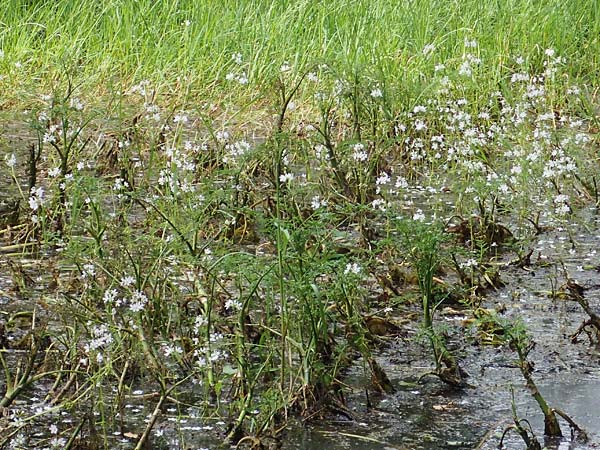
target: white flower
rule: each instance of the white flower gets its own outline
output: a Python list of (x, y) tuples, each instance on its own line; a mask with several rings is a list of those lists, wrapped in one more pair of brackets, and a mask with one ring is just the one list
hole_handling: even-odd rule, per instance
[(427, 126), (425, 122), (421, 120), (415, 120), (414, 125), (414, 127), (416, 131), (420, 131), (427, 130)]
[(466, 37), (464, 41), (464, 46), (467, 48), (476, 48), (478, 44), (477, 41), (473, 40), (468, 40)]
[(365, 161), (368, 159), (368, 155), (363, 144), (361, 143), (357, 143), (352, 146), (353, 151), (352, 158), (356, 161), (361, 161), (359, 162)]
[(95, 266), (93, 264), (87, 263), (89, 264), (84, 264), (82, 268), (83, 270), (81, 275), (85, 278), (90, 277), (94, 277), (96, 274)]
[(42, 187), (32, 187), (31, 191), (31, 195), (28, 200), (31, 211), (38, 211), (39, 207), (43, 205), (45, 200), (44, 197), (44, 191)]
[(380, 88), (376, 88), (372, 90), (370, 94), (372, 98), (381, 98), (383, 97), (383, 93), (381, 89)]
[(460, 265), (462, 268), (477, 267), (478, 265), (478, 261), (472, 258), (461, 263)]
[(17, 160), (16, 159), (16, 155), (13, 153), (9, 155), (5, 155), (5, 159), (6, 165), (10, 168), (14, 168), (16, 165)]
[(106, 304), (117, 304), (121, 302), (115, 300), (117, 300), (118, 293), (116, 289), (110, 289), (106, 290), (103, 296), (103, 302)]
[(325, 146), (321, 144), (317, 144), (314, 148), (315, 152), (315, 155), (317, 159), (321, 159), (323, 158), (327, 159), (327, 149)]
[(407, 180), (403, 177), (399, 176), (398, 177), (395, 184), (395, 188), (405, 189), (408, 188), (409, 184)]
[(345, 268), (344, 270), (344, 274), (346, 275), (351, 273), (354, 274), (358, 274), (361, 272), (361, 268), (359, 264), (355, 262), (351, 263), (348, 263)]
[(280, 175), (279, 180), (282, 183), (291, 182), (294, 178), (294, 174), (289, 172), (287, 172)]
[(147, 297), (143, 292), (139, 291), (135, 291), (132, 296), (129, 302), (129, 309), (133, 312), (139, 312), (143, 310), (146, 305), (148, 301)]
[(244, 85), (248, 83), (248, 78), (245, 72), (241, 72), (243, 73), (237, 77), (237, 82), (240, 84)]
[(421, 209), (417, 209), (415, 213), (413, 215), (413, 220), (416, 221), (422, 222), (426, 219), (425, 215)]
[(555, 197), (553, 201), (555, 205), (555, 213), (560, 216), (564, 216), (571, 213), (571, 209), (568, 203), (569, 199), (568, 195), (560, 194)]
[(43, 143), (51, 143), (56, 142), (56, 136), (55, 136), (49, 132), (46, 132), (43, 137)]
[(374, 209), (378, 209), (381, 211), (386, 211), (386, 203), (384, 199), (376, 199), (372, 201), (371, 204)]
[(242, 309), (242, 304), (239, 300), (235, 299), (230, 299), (225, 302), (225, 307), (227, 310), (231, 310), (238, 311)]
[(188, 122), (188, 117), (182, 112), (183, 113), (176, 114), (174, 117), (173, 122), (176, 123), (180, 123), (184, 124)]
[(376, 182), (377, 185), (385, 185), (391, 182), (391, 179), (389, 175), (385, 172), (381, 172), (379, 176), (377, 177)]
[(242, 54), (238, 52), (239, 53), (235, 53), (232, 55), (232, 59), (234, 62), (235, 63), (239, 65), (242, 64)]
[(229, 138), (229, 133), (226, 131), (217, 131), (215, 135), (216, 140), (221, 143), (222, 143), (226, 142)]
[(472, 70), (471, 65), (469, 61), (463, 61), (463, 62), (459, 68), (459, 72), (458, 70), (459, 75), (469, 77), (472, 75)]
[(571, 210), (568, 204), (561, 204), (555, 208), (555, 213), (560, 216), (564, 216), (569, 214), (571, 211)]
[(193, 329), (194, 330), (194, 334), (198, 335), (201, 328), (201, 327), (205, 326), (209, 323), (207, 318), (200, 315), (196, 317)]
[(115, 191), (119, 191), (121, 190), (129, 187), (129, 183), (125, 180), (119, 177), (120, 178), (116, 178), (114, 182), (113, 189)]
[(92, 338), (89, 343), (85, 345), (85, 351), (88, 352), (92, 351), (109, 346), (113, 342), (113, 338), (111, 332), (106, 324), (100, 324), (102, 325), (94, 326), (91, 330), (91, 336)]
[(435, 46), (434, 44), (428, 44), (424, 46), (422, 53), (426, 56), (434, 52), (436, 47)]
[(72, 97), (70, 100), (69, 105), (70, 103), (70, 107), (78, 111), (82, 111), (84, 108), (84, 103), (77, 97)]
[(513, 73), (511, 76), (511, 83), (524, 82), (529, 81), (530, 77), (528, 73)]
[(50, 441), (50, 445), (51, 445), (53, 449), (60, 449), (64, 448), (66, 443), (68, 442), (65, 440), (67, 439), (54, 437)]
[(183, 349), (179, 346), (171, 345), (164, 345), (162, 348), (164, 355), (167, 357), (174, 353), (177, 354), (181, 354), (183, 353)]
[(327, 206), (327, 201), (320, 198), (320, 196), (314, 196), (311, 200), (311, 208), (315, 210)]
[(120, 284), (121, 287), (125, 288), (134, 284), (136, 280), (135, 277), (128, 275), (123, 277), (122, 277), (119, 284)]

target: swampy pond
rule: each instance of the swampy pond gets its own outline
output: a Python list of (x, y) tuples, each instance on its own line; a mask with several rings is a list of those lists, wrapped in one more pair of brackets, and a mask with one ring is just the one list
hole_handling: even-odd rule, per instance
[[(457, 304), (440, 308), (439, 318), (455, 337), (452, 344), (461, 356), (462, 366), (469, 375), (467, 388), (458, 390), (434, 379), (418, 380), (423, 373), (431, 369), (430, 357), (418, 337), (420, 324), (417, 320), (406, 320), (419, 310), (412, 305), (406, 305), (386, 314), (389, 323), (402, 323), (402, 333), (380, 331), (376, 359), (387, 374), (395, 392), (388, 394), (374, 391), (362, 359), (358, 358), (342, 373), (347, 411), (329, 413), (325, 418), (304, 422), (293, 418), (274, 448), (301, 450), (338, 449), (496, 449), (500, 436), (511, 423), (511, 388), (519, 417), (527, 419), (538, 436), (543, 434), (543, 416), (526, 389), (512, 352), (506, 348), (482, 344), (474, 335), (479, 332), (469, 322), (470, 313)], [(564, 410), (587, 432), (590, 439), (587, 443), (571, 442), (568, 430), (563, 439), (546, 440), (548, 449), (597, 449), (600, 442), (600, 351), (584, 338), (575, 343), (570, 338), (587, 317), (576, 302), (551, 295), (561, 276), (553, 261), (564, 261), (564, 267), (578, 284), (585, 287), (587, 296), (594, 301), (600, 297), (597, 248), (600, 242), (600, 220), (595, 209), (581, 210), (585, 225), (557, 229), (540, 234), (529, 266), (520, 268), (509, 266), (511, 255), (500, 252), (494, 262), (500, 269), (503, 285), (485, 294), (481, 307), (499, 311), (508, 318), (518, 318), (524, 322), (536, 345), (531, 354), (538, 386), (549, 403)], [(202, 419), (200, 408), (165, 407), (156, 426), (152, 448), (222, 448), (222, 437), (226, 430), (226, 421)], [(0, 303), (5, 324), (6, 318), (36, 307), (45, 310), (40, 304), (46, 276), (39, 275), (41, 284), (22, 298), (14, 294), (13, 281), (5, 270), (0, 277)], [(122, 410), (124, 429), (141, 430), (153, 409), (143, 400), (144, 388), (140, 386), (128, 399)], [(56, 256), (23, 253), (2, 256), (2, 264), (20, 264), (31, 274), (43, 274), (47, 261)], [(35, 414), (44, 404), (42, 398), (49, 386), (44, 383), (27, 390), (27, 395), (12, 407), (24, 414)], [(28, 427), (28, 432), (41, 441), (48, 437), (51, 424), (73, 425), (75, 419), (71, 414), (52, 415)], [(110, 448), (131, 448), (135, 433), (114, 431), (108, 438)], [(524, 448), (516, 433), (505, 436), (503, 448)], [(4, 349), (8, 363), (15, 361), (8, 350)], [(414, 195), (422, 199), (421, 191)]]
[[(552, 113), (539, 78), (509, 96), (493, 93), (491, 112), (475, 113), (449, 91), (398, 115), (390, 129), (368, 87), (362, 115), (343, 102), (308, 123), (289, 119), (286, 101), (272, 129), (227, 131), (223, 124), (207, 126), (207, 118), (181, 112), (172, 116), (151, 101), (147, 82), (129, 89), (131, 106), (114, 118), (95, 120), (69, 89), (43, 100), (29, 121), (11, 115), (0, 122), (2, 165), (0, 176), (0, 354), (2, 358), (0, 447), (14, 449), (79, 448), (159, 449), (236, 448), (299, 450), (336, 449), (475, 449), (512, 448), (589, 449), (600, 446), (600, 356), (598, 342), (600, 327), (600, 219), (596, 186), (597, 144), (578, 107)], [(560, 425), (548, 433), (548, 416)]]
[[(528, 419), (538, 435), (543, 435), (543, 417), (526, 388), (510, 351), (469, 342), (473, 330), (464, 325), (467, 314), (450, 307), (440, 313), (445, 323), (462, 337), (456, 344), (463, 356), (464, 369), (469, 373), (469, 388), (461, 391), (450, 389), (437, 381), (416, 383), (420, 375), (430, 367), (422, 347), (414, 345), (414, 337), (418, 332), (418, 325), (407, 326), (407, 337), (384, 337), (385, 345), (377, 357), (398, 392), (391, 395), (368, 395), (370, 380), (365, 377), (360, 361), (348, 371), (344, 380), (349, 387), (348, 399), (355, 421), (346, 417), (289, 430), (284, 448), (297, 449), (345, 448), (354, 449), (497, 449), (500, 436), (511, 422), (511, 387), (515, 394), (515, 404), (520, 416)], [(598, 347), (584, 342), (572, 343), (571, 336), (587, 317), (575, 302), (549, 298), (556, 275), (556, 267), (539, 263), (523, 269), (507, 267), (501, 271), (506, 285), (486, 295), (482, 307), (500, 310), (507, 316), (523, 320), (536, 343), (532, 356), (539, 388), (550, 404), (567, 412), (590, 435), (589, 443), (573, 442), (569, 439), (545, 441), (548, 449), (585, 449), (598, 448), (600, 441), (600, 353)], [(540, 235), (535, 252), (550, 261), (560, 259), (565, 262), (565, 267), (578, 283), (585, 287), (590, 298), (599, 299), (600, 285), (596, 264), (600, 235), (596, 234), (600, 220), (595, 209), (586, 213), (586, 226), (571, 230), (574, 236), (562, 229)], [(516, 434), (510, 435), (504, 441), (505, 448), (524, 449), (524, 444)]]
[(1, 0), (0, 5), (0, 450), (302, 450), (592, 449), (600, 447), (600, 11), (597, 1), (531, 0), (234, 0), (59, 0)]

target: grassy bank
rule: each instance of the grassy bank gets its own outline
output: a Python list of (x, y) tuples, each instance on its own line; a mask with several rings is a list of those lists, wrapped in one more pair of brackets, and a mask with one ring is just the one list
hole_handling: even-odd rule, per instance
[[(477, 91), (487, 93), (508, 77), (517, 57), (522, 56), (532, 68), (542, 64), (544, 49), (552, 48), (567, 61), (569, 78), (595, 86), (600, 56), (600, 13), (594, 1), (536, 2), (527, 0), (493, 1), (453, 1), (395, 2), (393, 6), (383, 1), (232, 1), (204, 2), (182, 1), (85, 1), (37, 2), (21, 0), (6, 0), (0, 7), (0, 47), (3, 52), (0, 69), (5, 96), (18, 103), (24, 93), (41, 93), (68, 70), (90, 95), (105, 94), (128, 87), (146, 78), (175, 96), (191, 92), (198, 98), (219, 99), (226, 96), (247, 100), (249, 93), (262, 92), (278, 74), (284, 62), (299, 71), (308, 70), (316, 64), (327, 63), (343, 74), (366, 73), (414, 99), (427, 88), (438, 64), (459, 65), (465, 53), (473, 53), (483, 61), (476, 75)], [(240, 87), (226, 81), (227, 73), (243, 73), (248, 84)], [(474, 40), (478, 48), (465, 47)], [(240, 65), (231, 57), (240, 54)]]

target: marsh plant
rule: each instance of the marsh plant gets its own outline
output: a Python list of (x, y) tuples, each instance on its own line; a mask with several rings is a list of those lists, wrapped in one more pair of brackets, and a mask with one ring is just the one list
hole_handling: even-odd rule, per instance
[(422, 331), (429, 342), (435, 366), (435, 370), (432, 373), (448, 384), (458, 387), (464, 387), (466, 374), (460, 366), (456, 356), (449, 350), (444, 337), (435, 321), (436, 313), (439, 307), (450, 294), (442, 289), (436, 288), (440, 283), (439, 275), (449, 262), (451, 249), (447, 247), (448, 241), (447, 236), (443, 234), (443, 229), (439, 223), (427, 223), (419, 221), (404, 221), (399, 226), (408, 260), (414, 268), (417, 277), (421, 300), (422, 320)]
[[(531, 338), (523, 324), (519, 321), (508, 321), (489, 314), (482, 319), (489, 324), (493, 322), (496, 326), (495, 331), (501, 341), (517, 355), (517, 365), (525, 381), (525, 386), (537, 404), (544, 417), (544, 436), (551, 438), (561, 438), (563, 435), (558, 418), (564, 419), (571, 429), (572, 434), (581, 442), (586, 442), (588, 438), (587, 433), (577, 425), (572, 418), (561, 409), (550, 406), (538, 387), (534, 375), (534, 365), (529, 356), (536, 344)], [(514, 401), (514, 392), (512, 392), (513, 399), (512, 406), (514, 424), (505, 430), (504, 435), (513, 428), (518, 433), (526, 444), (528, 449), (536, 449), (541, 447), (536, 438), (530, 423), (526, 420), (518, 418)]]

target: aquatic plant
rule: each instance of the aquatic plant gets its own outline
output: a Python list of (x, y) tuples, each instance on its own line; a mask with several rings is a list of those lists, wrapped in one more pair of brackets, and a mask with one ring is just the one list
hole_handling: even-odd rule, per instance
[(438, 271), (442, 269), (445, 262), (444, 253), (449, 252), (443, 248), (445, 238), (440, 225), (435, 223), (429, 224), (419, 221), (401, 223), (402, 228), (404, 247), (408, 253), (408, 259), (415, 269), (417, 276), (420, 291), (422, 306), (422, 324), (423, 332), (429, 341), (433, 355), (435, 366), (434, 374), (438, 376), (441, 380), (453, 386), (462, 387), (466, 385), (465, 378), (466, 374), (461, 368), (456, 358), (448, 348), (442, 336), (436, 329), (434, 322), (435, 313), (439, 306), (444, 300), (444, 295), (436, 295), (434, 288)]

